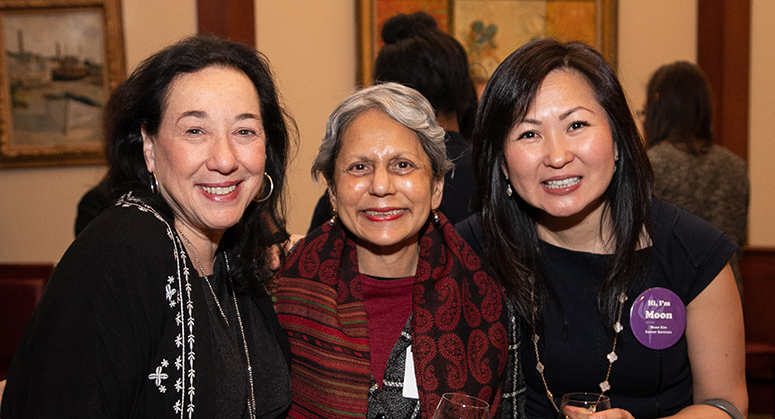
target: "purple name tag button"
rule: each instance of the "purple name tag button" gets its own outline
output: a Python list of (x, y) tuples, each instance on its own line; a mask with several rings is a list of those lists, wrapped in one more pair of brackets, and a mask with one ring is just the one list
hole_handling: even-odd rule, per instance
[(631, 307), (630, 316), (630, 326), (635, 336), (639, 342), (650, 349), (661, 350), (671, 347), (683, 336), (686, 326), (686, 311), (685, 306), (679, 297), (671, 290), (656, 286), (645, 291), (638, 296)]

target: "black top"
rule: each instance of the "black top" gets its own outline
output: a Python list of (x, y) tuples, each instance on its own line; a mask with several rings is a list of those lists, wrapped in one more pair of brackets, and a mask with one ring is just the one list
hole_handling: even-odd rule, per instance
[[(467, 218), (471, 213), (471, 201), (474, 195), (475, 185), (471, 153), (471, 147), (460, 133), (452, 131), (447, 131), (445, 140), (447, 155), (453, 162), (455, 167), (446, 174), (442, 201), (438, 210), (444, 214), (453, 225)], [(319, 200), (314, 210), (308, 233), (314, 230), (332, 217), (329, 195), (327, 190)]]
[[(609, 381), (612, 406), (625, 409), (638, 418), (653, 418), (673, 414), (692, 403), (692, 380), (685, 335), (672, 347), (662, 350), (652, 350), (640, 344), (631, 331), (629, 316), (633, 301), (644, 290), (653, 287), (663, 287), (674, 291), (687, 306), (717, 275), (737, 248), (723, 233), (690, 212), (658, 200), (653, 200), (652, 213), (653, 231), (651, 256), (644, 269), (644, 279), (629, 292), (622, 318), (624, 329), (619, 336), (616, 351), (619, 358), (613, 365)], [(543, 257), (547, 266), (547, 275), (557, 295), (562, 312), (556, 302), (547, 306), (544, 331), (538, 345), (547, 383), (558, 405), (563, 394), (570, 392), (600, 392), (599, 383), (603, 381), (608, 367), (606, 356), (613, 347), (612, 325), (603, 323), (597, 314), (596, 289), (603, 275), (610, 256), (568, 250), (542, 242)], [(521, 336), (520, 354), (528, 387), (526, 413), (529, 418), (555, 417), (557, 413), (549, 403), (543, 383), (536, 369), (536, 357), (531, 339), (532, 331), (523, 329)], [(476, 251), (481, 251), (482, 238), (478, 220), (471, 218), (455, 227)], [(584, 316), (577, 313), (596, 313)]]
[(78, 204), (77, 210), (77, 214), (75, 222), (75, 236), (79, 235), (94, 218), (111, 206), (111, 201), (109, 197), (110, 193), (110, 188), (107, 181), (103, 181), (88, 191), (81, 199)]
[[(219, 348), (228, 348), (245, 358), (242, 340), (235, 321), (228, 331), (239, 339), (221, 340), (220, 313), (212, 310), (194, 267), (185, 255), (184, 246), (176, 234), (171, 222), (136, 198), (128, 197), (99, 216), (78, 236), (57, 265), (11, 364), (0, 415), (4, 419), (24, 417), (156, 418), (167, 417), (243, 417), (247, 401), (246, 364), (219, 352)], [(268, 296), (252, 297), (240, 294), (239, 303), (249, 347), (259, 413), (274, 412), (267, 417), (281, 417), (290, 402), (288, 339), (280, 328)], [(238, 404), (229, 412), (222, 412), (219, 399), (228, 391), (218, 387), (222, 379), (233, 379), (238, 389)], [(221, 269), (216, 269), (214, 286), (224, 286), (228, 281)]]

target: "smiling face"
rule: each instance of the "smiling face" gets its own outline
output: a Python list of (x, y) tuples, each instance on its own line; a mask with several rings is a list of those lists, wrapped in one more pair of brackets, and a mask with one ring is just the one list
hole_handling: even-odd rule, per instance
[(265, 160), (265, 137), (257, 92), (249, 78), (242, 72), (227, 67), (211, 66), (195, 72), (179, 75), (170, 85), (158, 133), (150, 136), (143, 129), (144, 153), (147, 169), (157, 176), (160, 193), (173, 210), (176, 226), (186, 233), (197, 233), (217, 242), (224, 231), (240, 220), (246, 207), (262, 188)]
[(333, 184), (330, 188), (331, 201), (342, 222), (358, 239), (358, 245), (380, 253), (388, 253), (410, 246), (416, 246), (419, 231), (428, 219), (431, 210), (438, 207), (442, 199), (443, 179), (433, 179), (431, 163), (414, 132), (395, 121), (379, 110), (369, 110), (354, 119), (343, 134), (341, 148), (336, 158)]
[(505, 140), (504, 153), (506, 165), (503, 169), (515, 191), (523, 200), (541, 211), (540, 221), (544, 223), (551, 223), (560, 219), (582, 221), (592, 214), (599, 216), (603, 207), (603, 195), (611, 182), (615, 169), (616, 151), (607, 114), (597, 100), (588, 82), (576, 72), (562, 69), (549, 73), (543, 81), (524, 119), (513, 127)]

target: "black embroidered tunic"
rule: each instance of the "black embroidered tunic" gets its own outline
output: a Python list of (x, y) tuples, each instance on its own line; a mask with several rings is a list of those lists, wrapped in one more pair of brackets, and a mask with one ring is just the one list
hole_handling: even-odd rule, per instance
[[(247, 374), (238, 367), (245, 366), (242, 338), (218, 341), (223, 332), (219, 312), (211, 310), (199, 276), (188, 258), (171, 222), (138, 199), (128, 196), (97, 218), (73, 243), (57, 266), (12, 362), (2, 405), (2, 419), (21, 417), (158, 418), (184, 418), (243, 417), (247, 403)], [(259, 417), (282, 417), (290, 404), (287, 340), (280, 330), (268, 296), (254, 297), (239, 294), (238, 301), (245, 327), (253, 370)], [(231, 406), (229, 415), (223, 416), (223, 383), (233, 379), (238, 406)], [(224, 356), (232, 352), (242, 357), (242, 363)], [(230, 344), (239, 345), (237, 350), (226, 350)], [(236, 316), (232, 302), (228, 309)]]

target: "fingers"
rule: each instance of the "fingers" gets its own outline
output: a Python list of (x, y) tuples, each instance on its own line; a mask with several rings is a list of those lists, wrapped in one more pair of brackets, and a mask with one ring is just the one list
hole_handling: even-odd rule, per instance
[(588, 415), (589, 419), (635, 419), (628, 411), (621, 409), (611, 409), (603, 411)]
[(598, 412), (590, 412), (587, 408), (567, 406), (564, 409), (565, 417), (569, 419), (634, 419), (632, 415), (628, 411), (621, 409), (610, 409)]
[(281, 260), (281, 254), (280, 245), (276, 244), (269, 248), (269, 255), (268, 259), (269, 267), (272, 271), (276, 271), (280, 268)]
[(295, 246), (305, 236), (297, 234), (291, 234), (286, 241), (274, 245), (269, 248), (269, 254), (268, 258), (269, 268), (273, 271), (277, 271), (281, 266), (281, 251), (287, 254), (291, 252)]
[(288, 239), (284, 244), (286, 254), (291, 252), (298, 242), (299, 241), (305, 237), (305, 236), (298, 234), (291, 234)]

